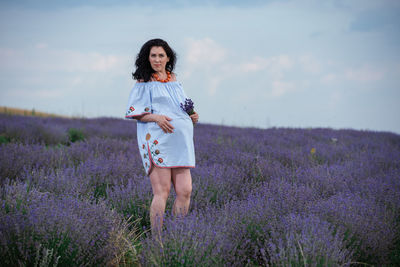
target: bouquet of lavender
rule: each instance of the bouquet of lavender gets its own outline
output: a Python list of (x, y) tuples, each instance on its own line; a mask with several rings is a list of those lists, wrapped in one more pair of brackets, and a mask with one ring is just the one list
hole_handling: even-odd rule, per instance
[(182, 102), (180, 105), (183, 111), (184, 111), (189, 115), (191, 115), (195, 113), (194, 110), (194, 105), (193, 101), (189, 98), (187, 98), (186, 97), (184, 105)]

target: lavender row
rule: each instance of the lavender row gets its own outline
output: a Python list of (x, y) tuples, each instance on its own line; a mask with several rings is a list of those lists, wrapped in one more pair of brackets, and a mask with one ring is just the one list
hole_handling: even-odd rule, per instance
[[(246, 129), (200, 124), (195, 127), (195, 139), (197, 167), (192, 171), (193, 185), (191, 208), (188, 217), (175, 219), (167, 213), (164, 228), (162, 245), (143, 233), (138, 241), (134, 236), (130, 245), (121, 245), (121, 241), (109, 241), (115, 230), (123, 236), (131, 236), (122, 225), (129, 218), (138, 219), (139, 234), (149, 229), (149, 208), (152, 196), (150, 183), (142, 168), (135, 137), (135, 123), (117, 119), (83, 119), (29, 118), (13, 116), (0, 116), (0, 135), (8, 137), (0, 151), (0, 174), (2, 189), (2, 228), (0, 232), (4, 246), (0, 256), (32, 263), (40, 245), (54, 248), (67, 235), (69, 242), (53, 256), (60, 256), (59, 263), (70, 261), (76, 264), (92, 263), (106, 263), (118, 258), (140, 261), (142, 265), (225, 266), (261, 265), (286, 266), (296, 265), (325, 266), (345, 265), (352, 261), (383, 265), (396, 263), (398, 248), (400, 208), (400, 136), (392, 133), (353, 130), (273, 128), (265, 130), (250, 128)], [(82, 142), (64, 142), (70, 128), (80, 129), (86, 138)], [(51, 215), (48, 220), (37, 220), (36, 210)], [(172, 206), (174, 195), (174, 191), (167, 202), (167, 210)], [(95, 226), (89, 230), (82, 230), (88, 224)], [(98, 241), (94, 247), (87, 239)], [(81, 231), (86, 231), (87, 236), (77, 235)], [(49, 235), (47, 229), (53, 229), (53, 236)], [(100, 231), (110, 236), (99, 236)], [(84, 213), (93, 214), (85, 218)], [(76, 207), (69, 210), (65, 206)]]

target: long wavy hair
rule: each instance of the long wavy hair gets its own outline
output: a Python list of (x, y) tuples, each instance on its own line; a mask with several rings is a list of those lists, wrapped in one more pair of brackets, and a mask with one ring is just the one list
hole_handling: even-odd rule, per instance
[(132, 78), (136, 80), (142, 80), (147, 83), (151, 78), (152, 74), (156, 72), (153, 70), (149, 61), (149, 56), (151, 48), (155, 46), (158, 47), (163, 47), (166, 53), (169, 58), (169, 62), (167, 62), (166, 67), (166, 71), (172, 72), (175, 66), (176, 60), (176, 54), (173, 49), (169, 46), (167, 42), (161, 39), (153, 39), (146, 42), (142, 47), (136, 58), (135, 64), (136, 68), (136, 72), (132, 73)]

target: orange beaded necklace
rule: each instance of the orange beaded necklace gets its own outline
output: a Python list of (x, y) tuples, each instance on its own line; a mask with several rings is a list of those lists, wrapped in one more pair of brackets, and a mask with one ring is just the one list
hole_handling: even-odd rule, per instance
[(161, 80), (157, 74), (155, 73), (152, 74), (153, 77), (156, 81), (164, 83), (169, 82), (171, 79), (171, 74), (168, 70), (166, 73), (167, 75), (167, 79)]

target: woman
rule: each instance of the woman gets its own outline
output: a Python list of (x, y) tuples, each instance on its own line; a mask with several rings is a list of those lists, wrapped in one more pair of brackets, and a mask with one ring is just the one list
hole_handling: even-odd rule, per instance
[(160, 236), (166, 204), (172, 182), (176, 193), (176, 197), (172, 211), (174, 215), (186, 215), (189, 208), (192, 183), (190, 168), (195, 168), (195, 159), (193, 139), (193, 124), (197, 123), (199, 117), (197, 113), (190, 116), (180, 107), (180, 103), (185, 103), (186, 96), (180, 83), (177, 82), (173, 71), (176, 61), (176, 54), (165, 41), (158, 39), (151, 39), (142, 46), (135, 63), (136, 69), (132, 76), (137, 81), (131, 92), (125, 118), (137, 119), (137, 140), (144, 168), (150, 179), (154, 196), (150, 208), (150, 219), (153, 234)]

